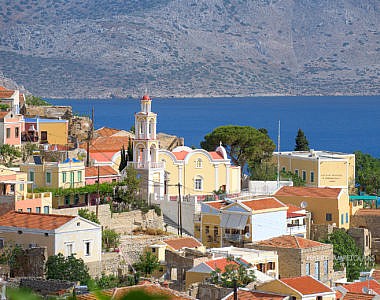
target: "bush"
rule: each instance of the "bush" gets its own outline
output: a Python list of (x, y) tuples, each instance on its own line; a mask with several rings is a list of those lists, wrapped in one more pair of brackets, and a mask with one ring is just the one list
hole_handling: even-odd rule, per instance
[(104, 229), (102, 235), (102, 240), (103, 248), (107, 249), (108, 250), (111, 248), (117, 248), (120, 244), (120, 234), (116, 233), (115, 230), (111, 229)]

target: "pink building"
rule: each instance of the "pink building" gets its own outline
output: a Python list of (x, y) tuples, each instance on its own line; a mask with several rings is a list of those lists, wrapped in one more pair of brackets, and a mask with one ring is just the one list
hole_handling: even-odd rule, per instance
[(120, 174), (110, 166), (94, 166), (90, 167), (86, 167), (85, 172), (85, 179), (86, 185), (89, 185), (98, 183), (98, 177), (99, 179), (99, 183), (110, 182), (115, 182), (119, 181), (120, 177)]
[(17, 115), (13, 112), (9, 111), (0, 111), (0, 144), (7, 144), (17, 146), (21, 146), (21, 134), (24, 120), (22, 115)]

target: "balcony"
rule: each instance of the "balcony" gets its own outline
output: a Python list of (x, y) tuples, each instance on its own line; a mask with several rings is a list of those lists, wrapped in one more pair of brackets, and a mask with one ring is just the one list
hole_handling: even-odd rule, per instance
[(290, 235), (294, 235), (301, 234), (305, 235), (306, 233), (306, 225), (288, 224), (287, 225), (287, 234)]
[(164, 163), (162, 162), (128, 162), (128, 167), (131, 166), (135, 169), (157, 169), (164, 168)]
[(224, 233), (223, 238), (225, 241), (236, 242), (242, 242), (244, 239), (244, 235), (240, 234), (225, 234)]

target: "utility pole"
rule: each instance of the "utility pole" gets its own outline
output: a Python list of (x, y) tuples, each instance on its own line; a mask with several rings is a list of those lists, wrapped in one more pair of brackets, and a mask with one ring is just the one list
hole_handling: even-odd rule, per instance
[(178, 236), (179, 234), (182, 238), (183, 233), (182, 230), (182, 213), (181, 196), (181, 184), (179, 183), (177, 184), (178, 188)]
[(99, 170), (99, 166), (97, 166), (97, 190), (96, 205), (96, 216), (98, 219), (98, 208), (100, 200), (99, 189), (99, 183), (100, 177)]
[(94, 127), (94, 107), (92, 107), (92, 114), (91, 123), (91, 127), (88, 133), (87, 142), (87, 152), (86, 167), (89, 167), (90, 165), (90, 141), (91, 141), (93, 137)]

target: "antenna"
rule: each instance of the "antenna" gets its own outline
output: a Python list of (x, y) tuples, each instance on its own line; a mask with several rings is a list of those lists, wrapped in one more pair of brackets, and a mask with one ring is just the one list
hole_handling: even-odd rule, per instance
[(281, 187), (280, 186), (280, 161), (279, 157), (280, 153), (280, 119), (278, 122), (278, 135), (277, 148), (278, 152), (277, 157), (277, 188)]

